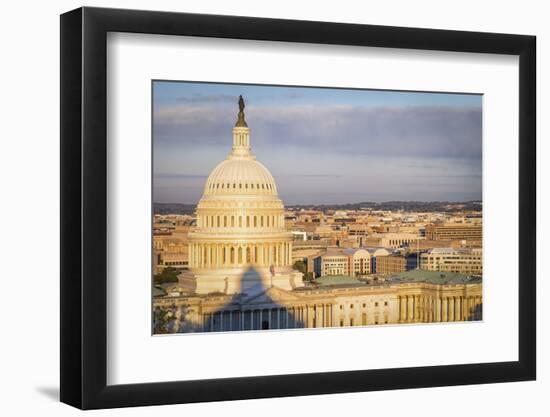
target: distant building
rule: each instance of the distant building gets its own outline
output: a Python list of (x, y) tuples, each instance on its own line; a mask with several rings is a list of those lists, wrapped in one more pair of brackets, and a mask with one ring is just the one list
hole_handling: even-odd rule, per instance
[(334, 275), (349, 275), (348, 257), (342, 253), (344, 251), (331, 249), (321, 256), (321, 276)]
[(406, 271), (407, 261), (405, 257), (401, 256), (392, 255), (390, 256), (383, 256), (378, 258), (376, 264), (376, 274), (392, 274), (404, 272)]
[(419, 265), (420, 253), (410, 253), (409, 254), (405, 256), (406, 260), (406, 269), (407, 271), (412, 270), (419, 268)]
[(343, 252), (349, 257), (350, 269), (350, 275), (355, 276), (365, 275), (371, 273), (371, 267), (370, 256), (369, 252), (363, 249), (347, 249)]
[(366, 275), (371, 273), (371, 268), (370, 255), (368, 251), (364, 249), (340, 249), (330, 248), (327, 252), (320, 257), (321, 261), (321, 276), (341, 275), (348, 276)]
[(482, 249), (478, 248), (471, 249), (435, 248), (420, 255), (420, 268), (424, 270), (448, 272), (455, 272), (465, 274), (482, 274), (483, 270), (482, 253)]
[(366, 236), (368, 233), (368, 229), (367, 225), (359, 223), (355, 223), (357, 224), (350, 224), (348, 227), (348, 235), (351, 236)]
[(186, 240), (183, 240), (178, 237), (175, 237), (173, 233), (162, 233), (153, 235), (153, 261), (154, 273), (159, 273), (166, 268), (169, 267), (180, 269), (188, 267), (188, 249)]
[(430, 240), (482, 240), (482, 224), (464, 224), (444, 223), (446, 224), (436, 225), (432, 224), (426, 226), (426, 238)]
[(299, 240), (306, 241), (307, 239), (307, 232), (301, 231), (293, 231), (291, 232), (294, 240)]
[(375, 246), (396, 249), (405, 246), (413, 246), (421, 238), (417, 235), (413, 233), (378, 233), (371, 235), (365, 239), (365, 244), (368, 246)]
[(376, 248), (367, 248), (367, 251), (370, 253), (371, 257), (371, 273), (377, 273), (377, 259), (380, 257), (390, 256), (391, 252), (384, 248), (378, 248), (374, 247)]

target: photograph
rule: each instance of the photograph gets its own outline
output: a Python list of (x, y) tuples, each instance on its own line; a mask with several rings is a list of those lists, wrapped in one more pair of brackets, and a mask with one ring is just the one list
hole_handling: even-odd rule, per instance
[(219, 83), (172, 80), (152, 80), (152, 334), (164, 334), (328, 328), (482, 321), (483, 289), (482, 94)]

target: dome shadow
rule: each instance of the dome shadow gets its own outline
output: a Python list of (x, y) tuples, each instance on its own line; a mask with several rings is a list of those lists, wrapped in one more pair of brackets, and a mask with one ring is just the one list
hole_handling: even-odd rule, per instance
[[(189, 306), (171, 306), (172, 321), (166, 324), (166, 333), (187, 333), (220, 332), (262, 330), (275, 330), (301, 328), (305, 328), (305, 322), (296, 315), (296, 308), (291, 301), (285, 302), (289, 297), (289, 292), (272, 285), (262, 277), (261, 273), (251, 265), (240, 277), (240, 291), (232, 295), (217, 293), (204, 295), (204, 304), (221, 302), (220, 306), (207, 312), (201, 311), (202, 323), (197, 323), (187, 319), (192, 314), (197, 312), (192, 310)], [(154, 325), (157, 330), (159, 322)], [(154, 318), (158, 318), (158, 314), (154, 314)], [(247, 285), (242, 285), (245, 280)]]

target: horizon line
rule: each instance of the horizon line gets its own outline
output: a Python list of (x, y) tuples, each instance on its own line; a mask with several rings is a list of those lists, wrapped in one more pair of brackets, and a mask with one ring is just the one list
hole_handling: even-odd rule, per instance
[[(285, 207), (291, 206), (295, 206), (328, 205), (342, 205), (365, 204), (377, 204), (400, 203), (446, 203), (453, 204), (476, 203), (483, 203), (483, 199), (470, 199), (468, 200), (397, 200), (375, 201), (361, 201), (357, 202), (335, 203), (303, 203), (285, 204)], [(194, 203), (180, 202), (157, 202), (153, 201), (153, 204), (170, 204), (193, 205), (197, 205), (198, 202)]]

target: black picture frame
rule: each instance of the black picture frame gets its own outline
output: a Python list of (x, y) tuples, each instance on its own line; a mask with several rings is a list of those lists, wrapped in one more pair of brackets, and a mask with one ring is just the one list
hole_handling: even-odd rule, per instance
[[(536, 219), (536, 38), (532, 36), (288, 20), (163, 12), (92, 8), (84, 7), (61, 15), (61, 307), (61, 401), (82, 409), (90, 409), (336, 393), (534, 380), (536, 376)], [(106, 95), (107, 91), (106, 50), (108, 32), (120, 32), (343, 45), (515, 55), (519, 56), (519, 266), (519, 361), (506, 362), (264, 376), (107, 386), (107, 273), (107, 124)]]

